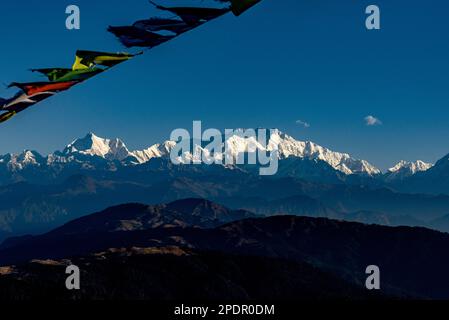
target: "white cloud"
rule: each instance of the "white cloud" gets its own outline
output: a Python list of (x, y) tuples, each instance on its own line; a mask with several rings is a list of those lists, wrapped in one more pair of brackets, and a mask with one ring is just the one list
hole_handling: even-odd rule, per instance
[(381, 120), (371, 115), (369, 115), (364, 118), (366, 126), (378, 126), (383, 124)]
[(305, 128), (310, 128), (310, 124), (302, 120), (297, 120), (296, 123), (297, 124)]

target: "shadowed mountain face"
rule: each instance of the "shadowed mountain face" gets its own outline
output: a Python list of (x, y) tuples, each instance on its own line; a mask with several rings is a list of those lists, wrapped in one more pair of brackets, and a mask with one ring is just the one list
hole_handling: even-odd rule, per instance
[[(449, 298), (447, 288), (449, 284), (449, 254), (446, 249), (449, 245), (449, 235), (422, 228), (396, 227), (396, 228), (345, 222), (320, 218), (281, 216), (265, 218), (250, 218), (211, 228), (202, 228), (196, 217), (202, 212), (206, 226), (213, 225), (212, 221), (218, 216), (231, 220), (237, 217), (250, 216), (247, 212), (236, 212), (203, 200), (191, 199), (166, 205), (157, 206), (129, 205), (114, 208), (82, 218), (41, 236), (19, 239), (7, 242), (0, 251), (0, 265), (19, 265), (33, 259), (59, 259), (86, 256), (96, 252), (106, 251), (110, 248), (164, 248), (168, 247), (187, 248), (196, 252), (219, 252), (223, 254), (281, 260), (301, 264), (307, 264), (354, 286), (363, 287), (366, 277), (365, 270), (368, 265), (376, 265), (381, 268), (382, 294), (406, 297), (431, 298)], [(5, 269), (10, 276), (15, 279), (10, 269)], [(167, 218), (159, 216), (163, 212), (167, 212)], [(188, 227), (192, 220), (196, 227)], [(235, 275), (230, 271), (232, 280)]]
[(55, 236), (95, 232), (102, 233), (106, 232), (127, 231), (144, 230), (157, 228), (184, 227), (192, 227), (209, 228), (218, 226), (229, 222), (239, 220), (256, 216), (250, 212), (242, 210), (235, 211), (203, 199), (187, 199), (177, 201), (167, 204), (152, 206), (137, 204), (129, 204), (112, 207), (101, 212), (78, 219), (68, 223), (61, 227), (51, 231), (48, 235)]
[[(112, 207), (100, 212), (76, 219), (48, 233), (49, 236), (58, 236), (82, 234), (92, 232), (97, 233), (154, 229), (154, 228), (193, 227), (209, 228), (214, 227), (230, 222), (252, 217), (256, 217), (256, 215), (248, 211), (242, 210), (231, 210), (222, 206), (203, 199), (195, 199), (190, 199), (180, 200), (171, 203), (151, 206), (140, 204), (125, 204)], [(31, 236), (13, 237), (6, 240), (0, 247), (6, 247), (19, 242), (23, 239), (34, 238)]]

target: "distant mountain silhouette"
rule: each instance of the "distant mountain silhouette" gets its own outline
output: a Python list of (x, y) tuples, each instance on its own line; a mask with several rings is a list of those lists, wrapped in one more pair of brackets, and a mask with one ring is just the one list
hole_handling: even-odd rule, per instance
[(437, 162), (434, 166), (429, 169), (425, 171), (419, 172), (404, 179), (396, 182), (392, 184), (396, 189), (405, 192), (419, 193), (442, 194), (449, 194), (449, 154), (448, 154)]
[[(432, 221), (449, 214), (449, 196), (442, 195), (438, 196), (398, 193), (387, 188), (339, 184), (326, 184), (304, 180), (292, 177), (260, 177), (237, 170), (228, 170), (211, 167), (204, 169), (193, 166), (178, 167), (173, 170), (159, 169), (157, 162), (162, 164), (163, 160), (157, 159), (155, 161), (104, 176), (78, 175), (71, 176), (61, 183), (48, 185), (36, 185), (24, 182), (0, 187), (0, 242), (8, 237), (46, 232), (71, 220), (108, 207), (125, 203), (156, 203), (169, 202), (186, 198), (203, 198), (220, 203), (234, 209), (246, 209), (261, 215), (287, 214), (320, 217), (327, 217), (369, 223), (378, 223), (393, 225), (428, 226), (444, 231), (449, 231), (446, 224), (438, 225)], [(145, 166), (152, 167), (145, 170)]]

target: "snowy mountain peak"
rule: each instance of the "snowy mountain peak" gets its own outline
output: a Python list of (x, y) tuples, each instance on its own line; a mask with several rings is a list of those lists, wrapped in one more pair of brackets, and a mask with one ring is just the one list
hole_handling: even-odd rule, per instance
[(257, 140), (252, 137), (246, 138), (236, 134), (228, 138), (226, 142), (226, 146), (233, 156), (238, 152), (244, 152), (260, 150), (274, 151), (277, 148), (279, 152), (279, 159), (285, 159), (291, 157), (305, 158), (313, 160), (321, 160), (327, 163), (335, 169), (346, 174), (361, 174), (376, 175), (381, 173), (381, 171), (366, 161), (351, 158), (350, 154), (335, 152), (309, 141), (299, 141), (277, 129), (273, 129), (269, 138), (268, 144), (266, 148), (262, 145)]
[(158, 158), (162, 157), (169, 156), (170, 152), (176, 144), (176, 142), (172, 141), (167, 141), (161, 144), (156, 144), (148, 148), (141, 151), (134, 151), (130, 153), (137, 159), (138, 163), (144, 163), (149, 161), (154, 158)]
[(34, 151), (28, 150), (26, 150), (17, 156), (17, 160), (23, 163), (28, 164), (36, 164), (41, 157), (40, 154)]
[(121, 161), (125, 159), (131, 155), (125, 144), (121, 140), (117, 138), (112, 140), (108, 139), (101, 138), (97, 136), (93, 133), (89, 133), (83, 138), (77, 139), (70, 144), (64, 149), (63, 154), (67, 155), (78, 154), (90, 156), (96, 156), (110, 160), (117, 160)]
[(345, 153), (336, 152), (309, 141), (304, 142), (296, 140), (292, 137), (278, 131), (278, 134), (270, 139), (279, 139), (279, 145), (280, 157), (288, 158), (292, 156), (325, 161), (334, 168), (346, 174), (361, 174), (376, 175), (382, 172), (380, 170), (366, 161), (352, 158), (349, 154)]

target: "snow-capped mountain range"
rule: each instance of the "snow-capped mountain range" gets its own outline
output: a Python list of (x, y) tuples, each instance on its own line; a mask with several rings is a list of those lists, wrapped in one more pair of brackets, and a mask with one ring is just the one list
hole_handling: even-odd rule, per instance
[[(160, 144), (156, 144), (144, 150), (130, 151), (121, 139), (109, 139), (101, 138), (90, 132), (83, 138), (77, 139), (65, 147), (63, 151), (57, 151), (45, 157), (34, 151), (27, 150), (19, 154), (8, 154), (0, 157), (0, 166), (5, 166), (10, 171), (18, 171), (37, 166), (47, 166), (67, 164), (74, 162), (80, 163), (87, 162), (92, 159), (102, 159), (127, 166), (148, 163), (151, 159), (167, 157), (176, 144), (174, 141), (166, 141)], [(274, 130), (271, 135), (266, 148), (253, 138), (249, 138), (236, 134), (229, 137), (223, 143), (224, 149), (234, 157), (243, 152), (259, 150), (273, 151), (277, 145), (279, 159), (294, 158), (299, 158), (317, 161), (322, 160), (336, 170), (347, 175), (362, 174), (373, 176), (380, 175), (381, 171), (367, 161), (356, 159), (345, 153), (335, 152), (314, 143), (299, 141), (288, 135), (278, 130)], [(389, 170), (387, 174), (390, 178), (410, 176), (418, 172), (428, 170), (432, 165), (419, 161), (412, 163), (402, 161)], [(195, 158), (195, 154), (189, 154), (183, 159), (190, 159)], [(209, 152), (197, 144), (196, 148), (204, 152)], [(224, 154), (216, 153), (214, 157), (223, 158)]]

